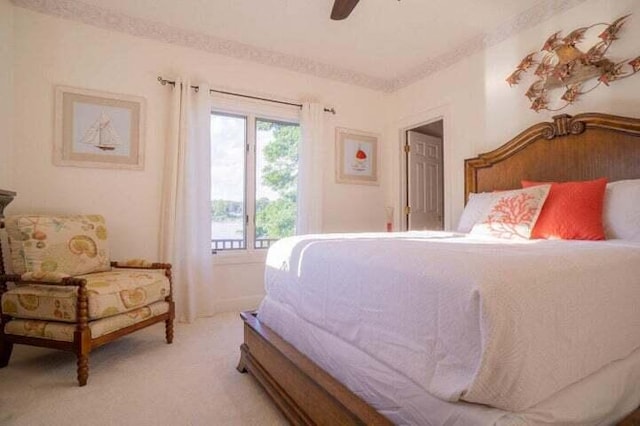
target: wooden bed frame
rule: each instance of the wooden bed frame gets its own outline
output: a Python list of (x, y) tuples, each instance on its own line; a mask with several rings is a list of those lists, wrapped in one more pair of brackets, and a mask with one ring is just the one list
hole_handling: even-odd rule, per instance
[[(557, 181), (584, 180), (606, 177), (611, 181), (640, 178), (640, 119), (597, 113), (588, 113), (575, 116), (563, 115), (554, 116), (553, 122), (545, 122), (530, 127), (499, 148), (465, 161), (465, 201), (470, 193), (506, 189), (520, 188), (520, 180)], [(371, 407), (266, 326), (261, 324), (255, 313), (245, 312), (241, 314), (244, 323), (244, 337), (238, 371), (251, 373), (266, 390), (290, 422), (296, 425), (389, 425), (390, 421)], [(620, 426), (640, 425), (640, 407), (619, 423)]]

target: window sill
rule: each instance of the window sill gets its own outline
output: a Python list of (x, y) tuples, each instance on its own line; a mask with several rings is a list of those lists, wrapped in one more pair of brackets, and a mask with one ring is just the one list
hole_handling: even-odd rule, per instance
[(224, 252), (219, 252), (212, 255), (214, 265), (246, 264), (265, 264), (267, 252), (267, 250), (252, 250), (250, 251)]

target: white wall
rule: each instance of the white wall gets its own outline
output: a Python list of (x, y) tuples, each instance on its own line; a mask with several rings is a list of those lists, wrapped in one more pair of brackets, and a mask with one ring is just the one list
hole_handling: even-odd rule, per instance
[(13, 36), (13, 7), (8, 0), (0, 0), (0, 189), (13, 189), (11, 169), (12, 163), (12, 125), (13, 121), (12, 117), (13, 101), (12, 74)]
[[(535, 112), (529, 109), (529, 103), (524, 94), (532, 80), (526, 79), (511, 89), (505, 80), (524, 56), (541, 48), (547, 37), (560, 29), (564, 35), (577, 28), (600, 22), (610, 22), (628, 13), (633, 13), (606, 56), (619, 61), (640, 56), (640, 2), (636, 0), (591, 0), (575, 7), (480, 53), (459, 62), (449, 68), (400, 90), (391, 95), (387, 111), (392, 118), (387, 127), (388, 151), (387, 156), (391, 158), (384, 181), (390, 185), (386, 188), (387, 203), (397, 203), (400, 197), (400, 168), (398, 143), (399, 129), (440, 115), (445, 115), (445, 216), (449, 227), (454, 227), (463, 208), (464, 178), (463, 171), (464, 159), (498, 147), (529, 126), (549, 119), (559, 112)], [(613, 82), (610, 87), (602, 86), (578, 99), (577, 103), (558, 113), (604, 112), (638, 117), (640, 113), (640, 74), (627, 79)], [(551, 96), (562, 95), (555, 92)]]
[[(559, 29), (565, 33), (582, 25), (612, 20), (626, 13), (634, 13), (610, 53), (620, 60), (640, 55), (640, 48), (635, 41), (640, 38), (640, 3), (636, 0), (591, 0), (438, 73), (390, 95), (301, 74), (113, 32), (11, 6), (7, 0), (0, 0), (0, 186), (9, 185), (20, 193), (9, 211), (102, 212), (110, 223), (114, 258), (138, 257), (157, 258), (161, 180), (170, 88), (157, 84), (156, 76), (172, 77), (180, 75), (231, 90), (265, 94), (287, 99), (312, 99), (337, 108), (337, 116), (329, 116), (325, 133), (326, 151), (323, 202), (325, 232), (383, 230), (385, 220), (384, 205), (395, 205), (397, 227), (400, 192), (400, 129), (434, 118), (445, 116), (445, 224), (454, 227), (463, 207), (463, 160), (499, 146), (527, 126), (549, 118), (553, 114), (532, 112), (524, 96), (525, 83), (510, 89), (504, 80), (526, 54), (540, 48), (547, 36)], [(58, 84), (144, 96), (147, 100), (146, 170), (127, 171), (52, 166), (54, 86)], [(381, 133), (381, 186), (338, 185), (334, 180), (334, 127), (342, 127)], [(263, 263), (215, 265), (214, 291), (220, 310), (252, 307), (262, 296)], [(635, 76), (587, 94), (576, 105), (561, 111), (573, 114), (590, 110), (637, 116), (640, 108), (640, 76)]]
[[(383, 191), (381, 187), (367, 187), (335, 184), (334, 179), (334, 130), (336, 126), (383, 133), (383, 94), (306, 75), (131, 36), (45, 15), (14, 7), (14, 86), (16, 95), (13, 104), (15, 151), (12, 158), (16, 165), (12, 178), (19, 196), (11, 207), (11, 212), (40, 211), (81, 212), (99, 212), (105, 215), (110, 225), (113, 259), (143, 256), (154, 260), (158, 255), (158, 235), (163, 156), (170, 89), (156, 82), (158, 74), (169, 78), (180, 75), (227, 89), (247, 93), (259, 93), (287, 99), (313, 99), (336, 108), (337, 116), (328, 115), (325, 140), (327, 156), (322, 161), (325, 166), (325, 187), (323, 197), (325, 231), (351, 231), (382, 230), (384, 226)], [(53, 132), (54, 86), (58, 84), (142, 96), (147, 100), (146, 158), (144, 171), (131, 171), (53, 166), (51, 158)], [(257, 303), (263, 292), (263, 263), (248, 265), (216, 265), (215, 292), (220, 309), (247, 308)], [(0, 0), (5, 9), (7, 0)]]

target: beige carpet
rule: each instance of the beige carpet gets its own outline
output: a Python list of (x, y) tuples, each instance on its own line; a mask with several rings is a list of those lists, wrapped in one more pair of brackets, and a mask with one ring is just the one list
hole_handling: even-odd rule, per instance
[(168, 346), (164, 339), (164, 324), (159, 324), (132, 334), (97, 349), (90, 355), (90, 372), (88, 385), (81, 388), (76, 384), (76, 362), (73, 354), (60, 351), (16, 345), (9, 366), (0, 370), (0, 425), (92, 425), (281, 425), (288, 424), (261, 388), (250, 375), (238, 373), (235, 368), (239, 357), (239, 346), (242, 340), (242, 322), (237, 313), (226, 313), (210, 318), (200, 319), (192, 324), (177, 324), (174, 343)]

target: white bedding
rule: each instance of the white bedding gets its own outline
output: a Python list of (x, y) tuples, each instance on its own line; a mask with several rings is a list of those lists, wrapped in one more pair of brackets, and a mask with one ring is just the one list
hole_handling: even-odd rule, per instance
[(640, 245), (618, 242), (534, 241), (517, 243), (473, 238), (453, 234), (416, 232), (397, 234), (346, 234), (293, 237), (279, 241), (268, 252), (266, 278), (267, 297), (260, 310), (260, 317), (268, 326), (277, 322), (269, 307), (271, 301), (285, 306), (303, 320), (334, 335), (411, 380), (428, 393), (443, 400), (477, 402), (510, 411), (523, 411), (616, 360), (623, 359), (640, 346)]
[(544, 401), (522, 412), (514, 413), (478, 404), (444, 401), (430, 394), (412, 380), (348, 343), (302, 319), (289, 308), (267, 297), (263, 306), (271, 328), (368, 403), (396, 425), (471, 426), (568, 425), (592, 426), (613, 424), (640, 405), (640, 348), (626, 358), (610, 364), (584, 379), (567, 387)]

